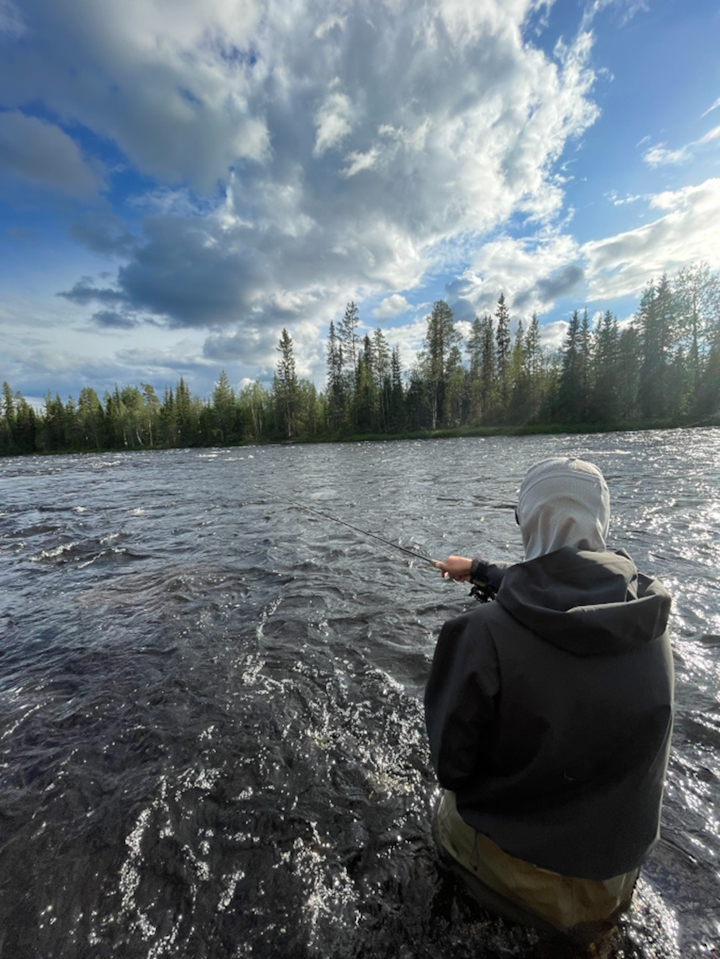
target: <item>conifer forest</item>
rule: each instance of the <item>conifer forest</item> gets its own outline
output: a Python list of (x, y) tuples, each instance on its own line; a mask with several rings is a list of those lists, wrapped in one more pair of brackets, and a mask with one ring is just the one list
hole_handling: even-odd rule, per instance
[(561, 348), (551, 351), (542, 347), (538, 318), (512, 318), (502, 294), (493, 313), (476, 317), (466, 338), (461, 337), (447, 302), (436, 301), (430, 313), (422, 349), (411, 369), (402, 369), (399, 349), (380, 328), (366, 334), (356, 304), (349, 302), (343, 316), (330, 324), (327, 340), (327, 376), (323, 390), (297, 375), (292, 337), (284, 329), (277, 345), (277, 363), (271, 387), (256, 381), (236, 392), (222, 371), (209, 398), (194, 397), (182, 377), (159, 397), (151, 384), (117, 387), (100, 398), (91, 386), (83, 386), (77, 398), (47, 395), (39, 411), (4, 381), (0, 425), (0, 455), (244, 444), (456, 433), (620, 429), (720, 423), (720, 274), (701, 263), (646, 285), (631, 321), (621, 323), (609, 310), (591, 320), (586, 309), (573, 311)]

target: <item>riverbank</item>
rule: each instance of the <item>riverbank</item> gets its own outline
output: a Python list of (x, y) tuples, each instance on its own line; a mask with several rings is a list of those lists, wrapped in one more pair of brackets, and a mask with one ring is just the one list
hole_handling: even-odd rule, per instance
[(389, 442), (401, 440), (426, 440), (471, 437), (497, 437), (571, 435), (595, 435), (599, 434), (643, 432), (655, 430), (699, 429), (720, 427), (720, 411), (699, 421), (678, 418), (646, 421), (627, 421), (612, 424), (592, 423), (574, 423), (507, 425), (445, 428), (434, 430), (415, 430), (392, 433), (365, 433), (304, 436), (287, 440), (272, 438), (259, 440), (251, 439), (240, 442), (220, 442), (208, 444), (148, 445), (99, 446), (95, 448), (68, 448), (48, 450), (38, 449), (31, 451), (14, 450), (2, 453), (6, 457), (72, 455), (89, 453), (136, 452), (147, 450), (161, 451), (171, 449), (219, 449), (223, 448), (282, 445), (302, 445), (371, 442)]

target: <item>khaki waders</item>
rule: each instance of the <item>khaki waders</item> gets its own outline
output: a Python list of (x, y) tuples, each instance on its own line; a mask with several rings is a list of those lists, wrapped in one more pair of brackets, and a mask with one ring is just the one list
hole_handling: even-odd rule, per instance
[(455, 793), (444, 789), (437, 807), (433, 821), (433, 835), (446, 865), (462, 880), (475, 900), (484, 908), (524, 925), (547, 931), (555, 930), (564, 933), (578, 933), (584, 938), (595, 938), (611, 931), (619, 915), (629, 906), (639, 870), (603, 881), (566, 877), (509, 855), (487, 837), (477, 832), (463, 820), (457, 810)]

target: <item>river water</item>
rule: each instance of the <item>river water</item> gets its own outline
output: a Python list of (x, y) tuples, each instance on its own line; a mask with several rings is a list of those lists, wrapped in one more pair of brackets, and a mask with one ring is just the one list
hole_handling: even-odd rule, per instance
[(440, 871), (428, 825), (437, 790), (425, 737), (421, 698), (439, 627), (445, 619), (474, 604), (465, 587), (443, 581), (426, 562), (389, 549), (302, 506), (336, 517), (431, 557), (456, 552), (505, 560), (521, 559), (521, 543), (511, 510), (524, 470), (544, 456), (571, 453), (596, 461), (609, 480), (613, 509), (609, 548), (626, 547), (642, 570), (659, 576), (674, 596), (677, 717), (660, 842), (646, 864), (616, 954), (627, 959), (720, 955), (720, 429), (591, 436), (453, 439), (433, 441), (108, 454), (0, 460), (0, 957), (38, 957), (375, 957), (453, 959), (541, 955), (545, 945), (532, 934), (474, 912), (461, 891)]

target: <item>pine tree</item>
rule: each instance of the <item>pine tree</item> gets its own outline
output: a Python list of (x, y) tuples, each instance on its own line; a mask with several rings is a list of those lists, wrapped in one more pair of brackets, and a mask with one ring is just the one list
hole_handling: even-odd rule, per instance
[(577, 415), (578, 420), (582, 422), (587, 421), (589, 399), (591, 390), (592, 334), (587, 308), (583, 312), (578, 336), (577, 375), (579, 387), (579, 407)]
[(385, 337), (381, 329), (377, 328), (373, 335), (373, 369), (377, 400), (378, 427), (381, 432), (387, 431), (392, 389), (391, 370), (391, 354)]
[(3, 381), (3, 392), (4, 400), (3, 404), (2, 433), (2, 442), (0, 448), (12, 453), (15, 443), (16, 418), (14, 400), (11, 388), (7, 381)]
[(509, 328), (509, 312), (505, 302), (505, 295), (501, 293), (495, 313), (496, 327), (496, 364), (499, 399), (501, 407), (501, 417), (504, 418), (507, 409), (509, 392), (509, 373), (511, 340)]
[(291, 440), (296, 436), (299, 407), (299, 399), (298, 386), (292, 340), (287, 330), (283, 328), (276, 350), (281, 354), (276, 369), (273, 389), (276, 408), (279, 414), (285, 439)]
[(468, 405), (468, 420), (470, 425), (477, 426), (481, 424), (483, 411), (482, 394), (482, 381), (483, 327), (480, 319), (476, 316), (473, 322), (470, 335), (467, 340), (466, 349), (469, 361), (469, 365), (467, 381)]
[(373, 353), (370, 338), (366, 335), (363, 340), (363, 347), (358, 356), (353, 399), (353, 424), (355, 432), (364, 433), (372, 432), (375, 427), (376, 405), (377, 396), (374, 379), (373, 368)]
[(104, 442), (104, 415), (102, 405), (94, 389), (86, 386), (81, 391), (79, 395), (77, 417), (80, 430), (85, 448), (100, 450)]
[(495, 345), (496, 341), (493, 318), (487, 313), (481, 322), (481, 332), (482, 336), (480, 366), (481, 386), (481, 400), (482, 418), (484, 423), (491, 423), (497, 418), (498, 410), (498, 382), (496, 349)]
[(334, 323), (330, 321), (327, 355), (327, 407), (328, 423), (331, 433), (340, 432), (346, 420), (346, 387), (343, 372), (343, 354), (342, 345), (339, 338), (336, 334)]
[(226, 373), (223, 369), (213, 389), (212, 398), (212, 405), (216, 427), (222, 444), (227, 443), (235, 416), (236, 406), (235, 395)]
[(649, 284), (644, 291), (636, 318), (642, 349), (642, 362), (638, 398), (641, 415), (646, 419), (656, 419), (664, 417), (670, 410), (673, 400), (668, 391), (669, 383), (668, 374), (675, 331), (675, 305), (667, 276), (663, 275), (658, 285)]
[(528, 418), (528, 376), (526, 363), (524, 327), (520, 319), (516, 332), (510, 359), (509, 378), (510, 385), (509, 418), (512, 423), (524, 423)]
[(34, 410), (18, 392), (16, 398), (15, 439), (17, 449), (22, 453), (32, 453), (36, 450), (37, 420)]
[(142, 383), (147, 431), (149, 440), (149, 445), (154, 448), (158, 441), (158, 424), (160, 420), (161, 412), (161, 405), (154, 388), (151, 384)]
[(600, 320), (593, 334), (593, 344), (591, 352), (592, 382), (588, 408), (588, 420), (612, 425), (618, 420), (620, 413), (620, 399), (617, 387), (619, 375), (619, 332), (617, 320), (608, 309)]
[(177, 443), (183, 446), (193, 446), (196, 438), (195, 419), (189, 388), (181, 375), (175, 390), (175, 408), (177, 427)]
[(533, 313), (525, 338), (525, 351), (528, 385), (528, 421), (533, 421), (538, 417), (543, 399), (543, 386), (542, 382), (543, 370), (543, 353), (541, 345), (537, 314)]
[(178, 430), (177, 413), (175, 406), (175, 400), (172, 388), (165, 385), (163, 402), (161, 406), (160, 415), (163, 431), (165, 445), (172, 448), (177, 445)]
[(393, 432), (401, 432), (405, 426), (405, 398), (399, 346), (395, 345), (392, 350), (391, 357), (391, 397), (388, 416), (388, 428)]
[(620, 415), (624, 421), (630, 421), (636, 418), (638, 414), (638, 396), (640, 377), (641, 349), (640, 335), (636, 326), (632, 325), (622, 330), (618, 343), (618, 357), (616, 366), (617, 372), (615, 384)]
[(579, 418), (579, 414), (582, 404), (582, 399), (580, 337), (580, 321), (579, 314), (576, 309), (572, 315), (561, 351), (561, 369), (558, 387), (558, 411), (562, 422), (576, 422)]
[(360, 322), (357, 306), (352, 301), (347, 304), (343, 318), (339, 323), (337, 332), (342, 348), (343, 363), (346, 368), (346, 378), (350, 392), (353, 387), (357, 370), (358, 348), (359, 337), (356, 332)]
[(445, 410), (444, 415), (444, 422), (446, 426), (455, 427), (461, 425), (464, 420), (463, 412), (465, 387), (465, 376), (462, 361), (462, 355), (459, 347), (456, 342), (450, 348), (446, 364)]
[(431, 429), (435, 430), (439, 425), (445, 425), (450, 415), (446, 399), (450, 379), (457, 365), (457, 356), (453, 351), (453, 347), (457, 347), (461, 341), (461, 336), (455, 328), (452, 311), (445, 301), (437, 301), (428, 319), (424, 356), (422, 362), (422, 379), (424, 380), (429, 406)]

